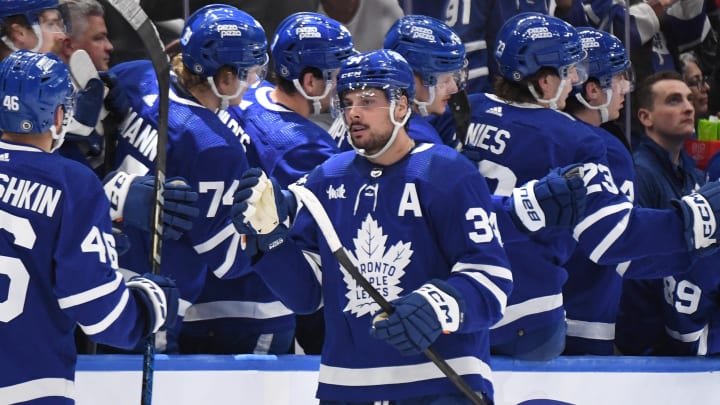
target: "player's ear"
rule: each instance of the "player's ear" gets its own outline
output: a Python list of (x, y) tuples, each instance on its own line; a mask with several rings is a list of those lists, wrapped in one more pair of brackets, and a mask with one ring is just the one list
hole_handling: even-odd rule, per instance
[(639, 121), (643, 126), (644, 127), (652, 127), (652, 112), (649, 110), (644, 108), (640, 108), (637, 113), (637, 117)]

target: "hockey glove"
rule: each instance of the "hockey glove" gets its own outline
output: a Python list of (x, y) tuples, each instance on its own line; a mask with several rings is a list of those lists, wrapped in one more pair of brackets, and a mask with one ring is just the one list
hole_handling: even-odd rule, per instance
[(179, 291), (176, 286), (174, 281), (166, 277), (150, 273), (147, 273), (142, 276), (134, 276), (126, 283), (127, 287), (132, 291), (135, 298), (141, 302), (146, 310), (146, 315), (148, 319), (149, 328), (147, 328), (147, 335), (154, 333), (166, 328), (171, 328), (175, 323), (177, 319), (179, 302)]
[(718, 220), (718, 216), (720, 209), (720, 182), (709, 182), (699, 189), (698, 191), (683, 197), (679, 200), (673, 200), (672, 203), (677, 207), (680, 212), (684, 222), (685, 228), (684, 232), (689, 251), (698, 250), (712, 247), (717, 244)]
[(283, 193), (276, 181), (268, 178), (262, 170), (257, 168), (250, 168), (241, 177), (231, 210), (231, 214), (234, 226), (239, 233), (246, 235), (248, 243), (257, 243), (257, 248), (261, 251), (268, 251), (283, 244), (288, 232), (288, 227), (284, 223), (288, 218), (288, 212), (292, 204), (292, 196)]
[(580, 171), (580, 165), (572, 165), (552, 170), (549, 174), (538, 180), (533, 180), (518, 188), (514, 188), (510, 201), (511, 208), (510, 213), (516, 226), (520, 229), (530, 233), (538, 231), (546, 227), (562, 227), (573, 228), (584, 215), (587, 193)]
[(373, 337), (384, 340), (393, 346), (404, 355), (414, 355), (420, 353), (428, 347), (438, 338), (441, 333), (449, 333), (457, 331), (462, 326), (464, 310), (464, 300), (456, 289), (445, 281), (434, 279), (411, 293), (392, 302), (395, 311), (389, 315), (384, 312), (375, 315), (370, 333)]
[[(152, 213), (155, 197), (154, 176), (137, 176), (122, 172), (113, 172), (106, 177), (104, 188), (111, 204), (111, 218), (114, 220), (122, 218), (124, 223), (145, 231), (150, 232), (152, 227)], [(199, 210), (195, 205), (198, 198), (197, 192), (193, 191), (184, 178), (176, 177), (165, 180), (163, 196), (164, 200), (163, 209), (163, 239), (177, 240), (192, 228), (193, 221), (199, 214)]]

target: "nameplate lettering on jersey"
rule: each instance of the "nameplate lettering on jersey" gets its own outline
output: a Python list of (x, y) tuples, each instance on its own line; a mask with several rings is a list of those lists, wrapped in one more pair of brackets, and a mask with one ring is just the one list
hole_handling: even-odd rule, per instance
[(502, 154), (506, 147), (506, 142), (512, 136), (507, 130), (501, 129), (491, 125), (478, 123), (471, 123), (468, 130), (468, 135), (466, 140), (466, 144), (489, 151), (495, 154)]
[(131, 108), (126, 118), (121, 126), (121, 136), (151, 162), (155, 160), (157, 149), (157, 130), (148, 123)]
[(41, 183), (33, 181), (10, 176), (0, 173), (0, 201), (11, 206), (32, 211), (49, 217), (53, 216), (58, 203), (62, 196), (62, 191)]
[(227, 110), (218, 110), (217, 115), (223, 124), (224, 123), (240, 141), (244, 148), (251, 143), (250, 138), (237, 120), (235, 120)]

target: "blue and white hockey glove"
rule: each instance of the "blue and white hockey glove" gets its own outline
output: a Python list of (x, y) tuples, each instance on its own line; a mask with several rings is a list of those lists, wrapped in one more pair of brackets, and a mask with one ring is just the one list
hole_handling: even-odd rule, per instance
[(678, 200), (671, 201), (679, 210), (682, 216), (684, 222), (685, 228), (684, 232), (689, 251), (700, 250), (717, 246), (718, 229), (719, 227), (718, 221), (720, 212), (720, 182), (708, 182), (697, 191)]
[(234, 201), (231, 211), (233, 223), (238, 232), (246, 235), (247, 244), (256, 243), (259, 250), (265, 252), (282, 245), (288, 233), (289, 212), (293, 209), (294, 201), (292, 194), (283, 192), (274, 179), (269, 179), (261, 169), (252, 168), (245, 171), (241, 177), (237, 191), (234, 196)]
[(587, 191), (580, 170), (581, 165), (571, 165), (552, 170), (549, 174), (538, 180), (534, 180), (514, 189), (510, 201), (511, 208), (510, 213), (516, 226), (520, 229), (530, 233), (538, 231), (546, 227), (563, 227), (572, 229), (580, 220), (584, 214), (586, 203)]
[(392, 302), (395, 310), (389, 317), (385, 311), (374, 315), (373, 324), (369, 334), (376, 338), (384, 340), (393, 346), (404, 355), (414, 355), (420, 353), (428, 347), (443, 333), (447, 334), (457, 331), (462, 325), (465, 308), (464, 300), (458, 291), (445, 281), (435, 279), (430, 281), (411, 293)]
[[(153, 176), (137, 176), (122, 172), (112, 172), (106, 177), (104, 188), (111, 205), (111, 219), (116, 220), (122, 218), (123, 223), (148, 232), (152, 229), (152, 214), (155, 196)], [(164, 200), (163, 209), (163, 239), (177, 240), (185, 233), (192, 229), (193, 220), (199, 215), (199, 210), (195, 205), (198, 198), (197, 192), (193, 191), (185, 179), (178, 177), (166, 179), (163, 195)]]
[(173, 280), (163, 276), (150, 273), (147, 273), (142, 276), (135, 276), (129, 279), (126, 284), (128, 288), (132, 291), (135, 298), (141, 302), (146, 310), (148, 321), (147, 335), (154, 333), (166, 328), (171, 328), (175, 323), (177, 319), (179, 302), (179, 292)]
[(88, 81), (84, 89), (79, 90), (75, 96), (73, 113), (73, 117), (67, 129), (65, 140), (71, 142), (82, 143), (86, 145), (87, 154), (91, 156), (99, 156), (103, 150), (104, 144), (104, 140), (102, 136), (96, 132), (95, 128), (99, 120), (103, 104), (104, 92), (104, 87), (103, 83), (100, 79), (94, 78)]

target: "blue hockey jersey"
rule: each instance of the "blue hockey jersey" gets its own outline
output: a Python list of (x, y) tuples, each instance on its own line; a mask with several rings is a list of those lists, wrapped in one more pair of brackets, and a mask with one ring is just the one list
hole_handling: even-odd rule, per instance
[[(491, 338), (493, 344), (505, 342), (519, 334), (561, 321), (564, 317), (562, 289), (568, 275), (562, 265), (569, 259), (578, 241), (580, 249), (594, 262), (601, 264), (614, 264), (655, 254), (682, 252), (687, 250), (682, 221), (675, 212), (650, 210), (640, 211), (632, 210), (632, 203), (619, 190), (608, 165), (606, 148), (602, 139), (584, 124), (563, 113), (531, 104), (509, 104), (490, 94), (477, 94), (469, 96), (473, 112), (467, 135), (464, 153), (474, 161), (495, 194), (509, 195), (513, 188), (530, 180), (544, 176), (553, 168), (575, 163), (583, 163), (583, 177), (588, 190), (588, 197), (585, 218), (577, 225), (572, 233), (552, 228), (539, 231), (524, 241), (504, 241), (515, 279), (514, 287), (504, 319), (493, 327)], [(646, 238), (647, 234), (664, 235), (651, 241)]]
[[(208, 271), (221, 278), (239, 277), (249, 272), (249, 261), (242, 253), (241, 235), (236, 232), (230, 218), (230, 209), (239, 178), (248, 167), (242, 144), (243, 131), (233, 131), (212, 111), (201, 105), (177, 81), (175, 76), (171, 75), (166, 177), (182, 176), (199, 195), (197, 205), (201, 214), (194, 220), (192, 229), (178, 240), (164, 240), (162, 255), (162, 271), (176, 280), (185, 308), (198, 298)], [(129, 173), (142, 175), (153, 173), (155, 166), (158, 105), (158, 88), (154, 72), (149, 61), (135, 61), (117, 65), (111, 69), (118, 76), (118, 84), (131, 104), (119, 129), (115, 162), (115, 168)], [(140, 274), (148, 271), (149, 234), (126, 227), (132, 249), (120, 259), (121, 267)]]
[[(420, 144), (409, 154), (391, 166), (378, 166), (352, 152), (344, 152), (329, 159), (309, 175), (305, 187), (318, 197), (336, 228), (340, 239), (370, 283), (387, 299), (391, 301), (411, 292), (434, 277), (444, 279), (460, 291), (468, 307), (461, 330), (441, 337), (432, 345), (439, 353), (476, 390), (493, 395), (490, 374), (487, 328), (501, 317), (512, 283), (512, 277), (506, 256), (496, 234), (495, 219), (486, 185), (472, 165), (452, 149), (442, 145)], [(457, 392), (457, 388), (424, 356), (403, 356), (389, 344), (369, 337), (372, 314), (380, 308), (351, 277), (342, 270), (306, 208), (302, 207), (291, 229), (291, 240), (265, 256), (257, 263), (257, 271), (290, 308), (300, 313), (311, 312), (324, 303), (327, 332), (321, 358), (318, 398), (329, 400), (364, 401), (411, 398), (425, 395)], [(278, 265), (303, 258), (307, 260), (305, 267), (291, 271)]]
[(76, 349), (73, 332), (77, 324), (94, 341), (128, 349), (143, 339), (146, 320), (141, 314), (142, 306), (126, 288), (121, 275), (117, 272), (118, 260), (109, 215), (109, 204), (99, 180), (91, 170), (80, 163), (29, 146), (0, 141), (0, 225), (4, 230), (0, 239), (0, 296), (2, 300), (0, 304), (0, 402), (10, 404), (43, 399), (42, 404), (68, 404), (73, 402)]

